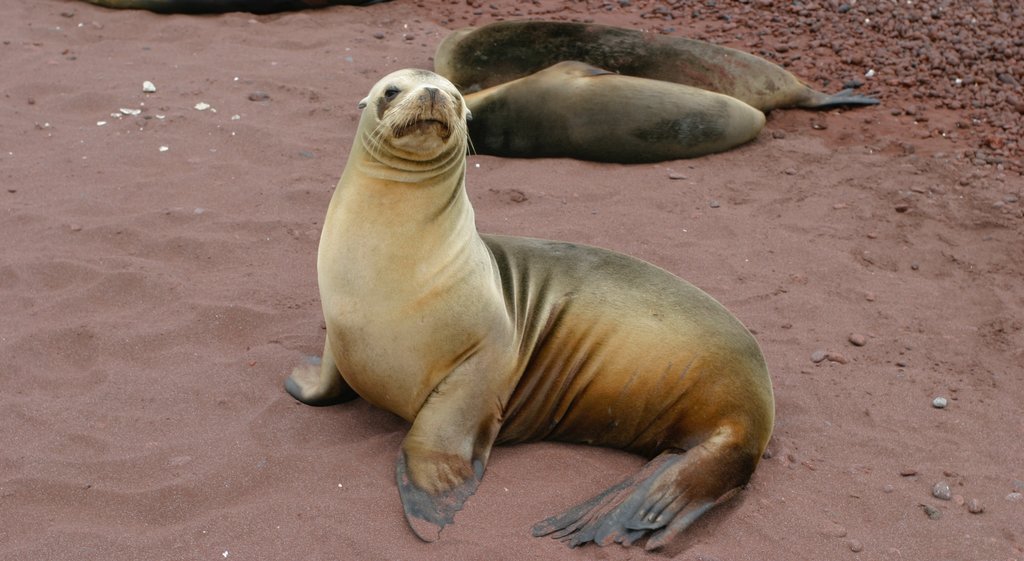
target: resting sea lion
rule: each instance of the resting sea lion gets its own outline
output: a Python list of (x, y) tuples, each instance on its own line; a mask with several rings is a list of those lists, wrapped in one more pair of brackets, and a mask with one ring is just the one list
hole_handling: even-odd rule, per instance
[(426, 70), (401, 70), (385, 76), (369, 92), (347, 164), (328, 207), (318, 253), (318, 278), (327, 332), (321, 365), (295, 368), (284, 387), (301, 402), (322, 405), (359, 396), (412, 422), (396, 464), (398, 487), (408, 522), (419, 537), (432, 542), (478, 486), (493, 444), (550, 439), (610, 446), (656, 457), (635, 476), (559, 516), (540, 522), (533, 530), (538, 535), (553, 533), (574, 545), (588, 542), (629, 544), (648, 534), (648, 549), (662, 545), (750, 477), (769, 439), (775, 414), (770, 379), (758, 345), (748, 331), (712, 297), (660, 268), (611, 251), (567, 243), (478, 234), (465, 185), (468, 110), (454, 85)]
[(522, 78), (465, 96), (465, 102), (475, 118), (468, 125), (472, 148), (476, 153), (510, 157), (564, 157), (609, 162), (630, 163), (651, 162), (693, 157), (726, 150), (754, 139), (765, 124), (765, 116), (762, 112), (732, 97), (679, 84), (615, 74), (580, 62), (566, 61)]
[(463, 93), (476, 91), (528, 75), (561, 61), (572, 60), (585, 62), (603, 69), (628, 75), (678, 83), (729, 95), (765, 112), (784, 107), (823, 108), (841, 105), (877, 105), (878, 99), (852, 94), (850, 89), (831, 95), (815, 91), (781, 67), (764, 59), (733, 49), (695, 40), (594, 24), (521, 20), (496, 22), (476, 28), (465, 28), (452, 32), (440, 44), (435, 54), (435, 70), (456, 84)]
[(192, 14), (238, 12), (249, 12), (259, 14), (264, 14), (312, 8), (319, 8), (336, 5), (360, 5), (377, 3), (385, 0), (84, 0), (89, 3), (109, 8), (122, 9), (141, 9), (161, 13), (179, 13)]

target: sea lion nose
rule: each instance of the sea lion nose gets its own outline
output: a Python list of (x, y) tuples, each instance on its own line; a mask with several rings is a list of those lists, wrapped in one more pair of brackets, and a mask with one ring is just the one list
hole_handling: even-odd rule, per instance
[(438, 89), (434, 87), (424, 87), (420, 97), (421, 102), (425, 103), (429, 103), (431, 107), (435, 106), (437, 102), (438, 94)]

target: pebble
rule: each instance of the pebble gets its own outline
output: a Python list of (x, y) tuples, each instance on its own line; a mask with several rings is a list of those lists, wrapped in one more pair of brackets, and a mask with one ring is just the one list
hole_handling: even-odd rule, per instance
[(984, 512), (984, 506), (981, 501), (975, 498), (973, 498), (968, 501), (967, 506), (968, 512), (975, 514), (979, 514)]
[(248, 95), (248, 100), (256, 102), (266, 101), (270, 99), (270, 95), (265, 92), (261, 91), (254, 91)]
[(904, 360), (900, 360), (895, 363), (897, 367), (904, 368), (908, 366), (908, 363)]
[(1016, 502), (1024, 500), (1024, 494), (1017, 492), (1013, 492), (1006, 495), (1006, 500), (1013, 502)]
[(709, 202), (709, 206), (712, 208), (718, 208), (721, 206), (719, 201), (714, 199), (713, 199)]
[(669, 172), (668, 177), (669, 179), (674, 180), (683, 180), (687, 179), (687, 175), (676, 172)]
[(831, 352), (831, 351), (827, 353), (827, 359), (832, 362), (835, 362), (839, 364), (847, 364), (850, 360), (842, 354), (837, 352)]
[(896, 212), (900, 213), (904, 213), (908, 211), (910, 207), (909, 208), (909, 204), (905, 203), (900, 203), (894, 206), (894, 208)]
[(383, 39), (385, 36), (386, 35), (382, 32), (380, 31), (373, 33), (373, 37), (377, 39)]
[(786, 134), (784, 131), (780, 130), (776, 130), (771, 133), (772, 138), (777, 139), (782, 139), (786, 138)]
[(825, 360), (828, 355), (827, 351), (821, 350), (815, 350), (811, 355), (811, 361), (815, 363), (819, 363)]
[(861, 542), (855, 539), (848, 540), (848, 545), (851, 551), (855, 553), (859, 553), (863, 550), (863, 546)]
[(148, 93), (156, 93), (156, 87), (153, 82), (147, 80), (143, 82), (142, 87), (143, 92)]
[(849, 342), (855, 346), (861, 347), (865, 345), (867, 341), (866, 337), (862, 334), (858, 333), (851, 333), (848, 338)]
[(788, 168), (783, 171), (787, 175), (796, 175), (798, 171), (794, 168)]
[(937, 520), (941, 518), (942, 514), (940, 510), (930, 505), (921, 505), (925, 513), (929, 519), (933, 520)]
[(199, 102), (194, 105), (195, 110), (204, 111), (209, 109), (212, 107), (207, 103), (203, 102)]
[(948, 400), (943, 397), (935, 397), (932, 402), (932, 406), (937, 409), (944, 409), (948, 404)]
[(918, 470), (914, 468), (904, 468), (900, 470), (899, 475), (905, 477), (914, 476), (918, 474)]
[(938, 481), (933, 487), (932, 491), (932, 495), (936, 498), (943, 500), (951, 500), (952, 496), (951, 490), (948, 482), (942, 481)]

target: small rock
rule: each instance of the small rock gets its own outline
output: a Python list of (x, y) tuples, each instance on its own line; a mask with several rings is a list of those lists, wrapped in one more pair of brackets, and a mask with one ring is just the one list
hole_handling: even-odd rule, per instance
[(867, 340), (865, 336), (859, 333), (851, 333), (848, 338), (849, 341), (852, 345), (860, 347), (866, 345)]
[(212, 107), (207, 103), (203, 102), (199, 102), (194, 105), (195, 110), (204, 111), (209, 109)]
[(142, 89), (144, 93), (156, 93), (156, 87), (153, 82), (147, 80), (143, 82)]
[(684, 174), (676, 172), (669, 172), (668, 177), (669, 179), (674, 180), (684, 180), (688, 177)]
[(373, 34), (373, 37), (377, 39), (384, 39), (385, 35), (384, 32), (378, 31)]
[(948, 400), (943, 397), (935, 397), (932, 402), (932, 406), (937, 409), (944, 409), (948, 404)]
[(915, 270), (919, 270), (920, 266), (917, 262), (912, 262), (911, 265), (911, 269), (917, 271)]
[(918, 470), (911, 468), (907, 467), (909, 468), (904, 468), (900, 470), (899, 475), (905, 477), (914, 476), (918, 474)]
[(713, 199), (709, 202), (709, 206), (712, 208), (718, 208), (721, 206), (719, 201)]
[(968, 512), (974, 514), (979, 514), (984, 512), (984, 506), (981, 501), (975, 498), (973, 498), (968, 501), (967, 506)]
[(811, 360), (815, 363), (819, 363), (825, 360), (828, 355), (827, 351), (821, 350), (815, 350), (811, 355)]
[(848, 545), (851, 551), (855, 553), (859, 553), (863, 550), (863, 546), (861, 542), (855, 539), (848, 540)]
[(826, 123), (818, 121), (812, 121), (811, 123), (811, 127), (816, 130), (824, 130), (828, 128)]
[(794, 168), (788, 168), (783, 171), (787, 175), (796, 175), (798, 171)]
[(840, 353), (836, 352), (831, 352), (831, 351), (827, 353), (827, 358), (830, 362), (834, 362), (840, 364), (847, 364), (849, 361), (849, 359)]
[(887, 494), (893, 493), (895, 489), (893, 485), (889, 484), (888, 484), (883, 487), (883, 492)]
[(1024, 494), (1017, 492), (1013, 492), (1008, 494), (1005, 498), (1009, 501), (1013, 502), (1017, 502), (1023, 500), (1024, 500)]
[(271, 97), (266, 92), (260, 91), (254, 91), (248, 95), (248, 100), (256, 102), (268, 101)]
[(925, 513), (929, 519), (933, 520), (937, 520), (941, 518), (942, 514), (940, 510), (930, 505), (921, 505)]
[(865, 299), (870, 302), (874, 302), (876, 300), (877, 296), (874, 292), (867, 292), (865, 295)]
[(897, 367), (904, 368), (908, 366), (907, 362), (903, 360), (900, 360), (895, 363)]
[(896, 204), (894, 208), (896, 212), (900, 213), (904, 213), (908, 211), (910, 207), (909, 204), (905, 203), (898, 203), (900, 204)]
[(75, 223), (73, 223), (69, 225), (70, 230), (74, 232), (78, 232), (82, 230), (83, 226), (79, 224)]
[(780, 130), (776, 130), (771, 133), (772, 138), (777, 139), (782, 139), (786, 138), (786, 134), (784, 131)]
[(943, 481), (939, 481), (933, 486), (932, 493), (933, 497), (943, 500), (950, 500), (952, 496), (951, 490), (948, 482)]

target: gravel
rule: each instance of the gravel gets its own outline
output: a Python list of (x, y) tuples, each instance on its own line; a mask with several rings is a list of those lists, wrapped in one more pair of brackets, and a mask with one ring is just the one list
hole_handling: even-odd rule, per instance
[[(979, 165), (1000, 164), (1021, 174), (1024, 147), (1024, 4), (1018, 0), (967, 1), (963, 0), (917, 0), (913, 2), (844, 2), (837, 0), (671, 3), (679, 7), (668, 10), (654, 1), (632, 2), (659, 32), (670, 26), (678, 34), (738, 48), (780, 64), (819, 90), (830, 93), (862, 82), (861, 93), (878, 96), (884, 105), (909, 117), (930, 136), (953, 139), (953, 150)], [(941, 111), (954, 113), (953, 127), (930, 122), (928, 117)]]

